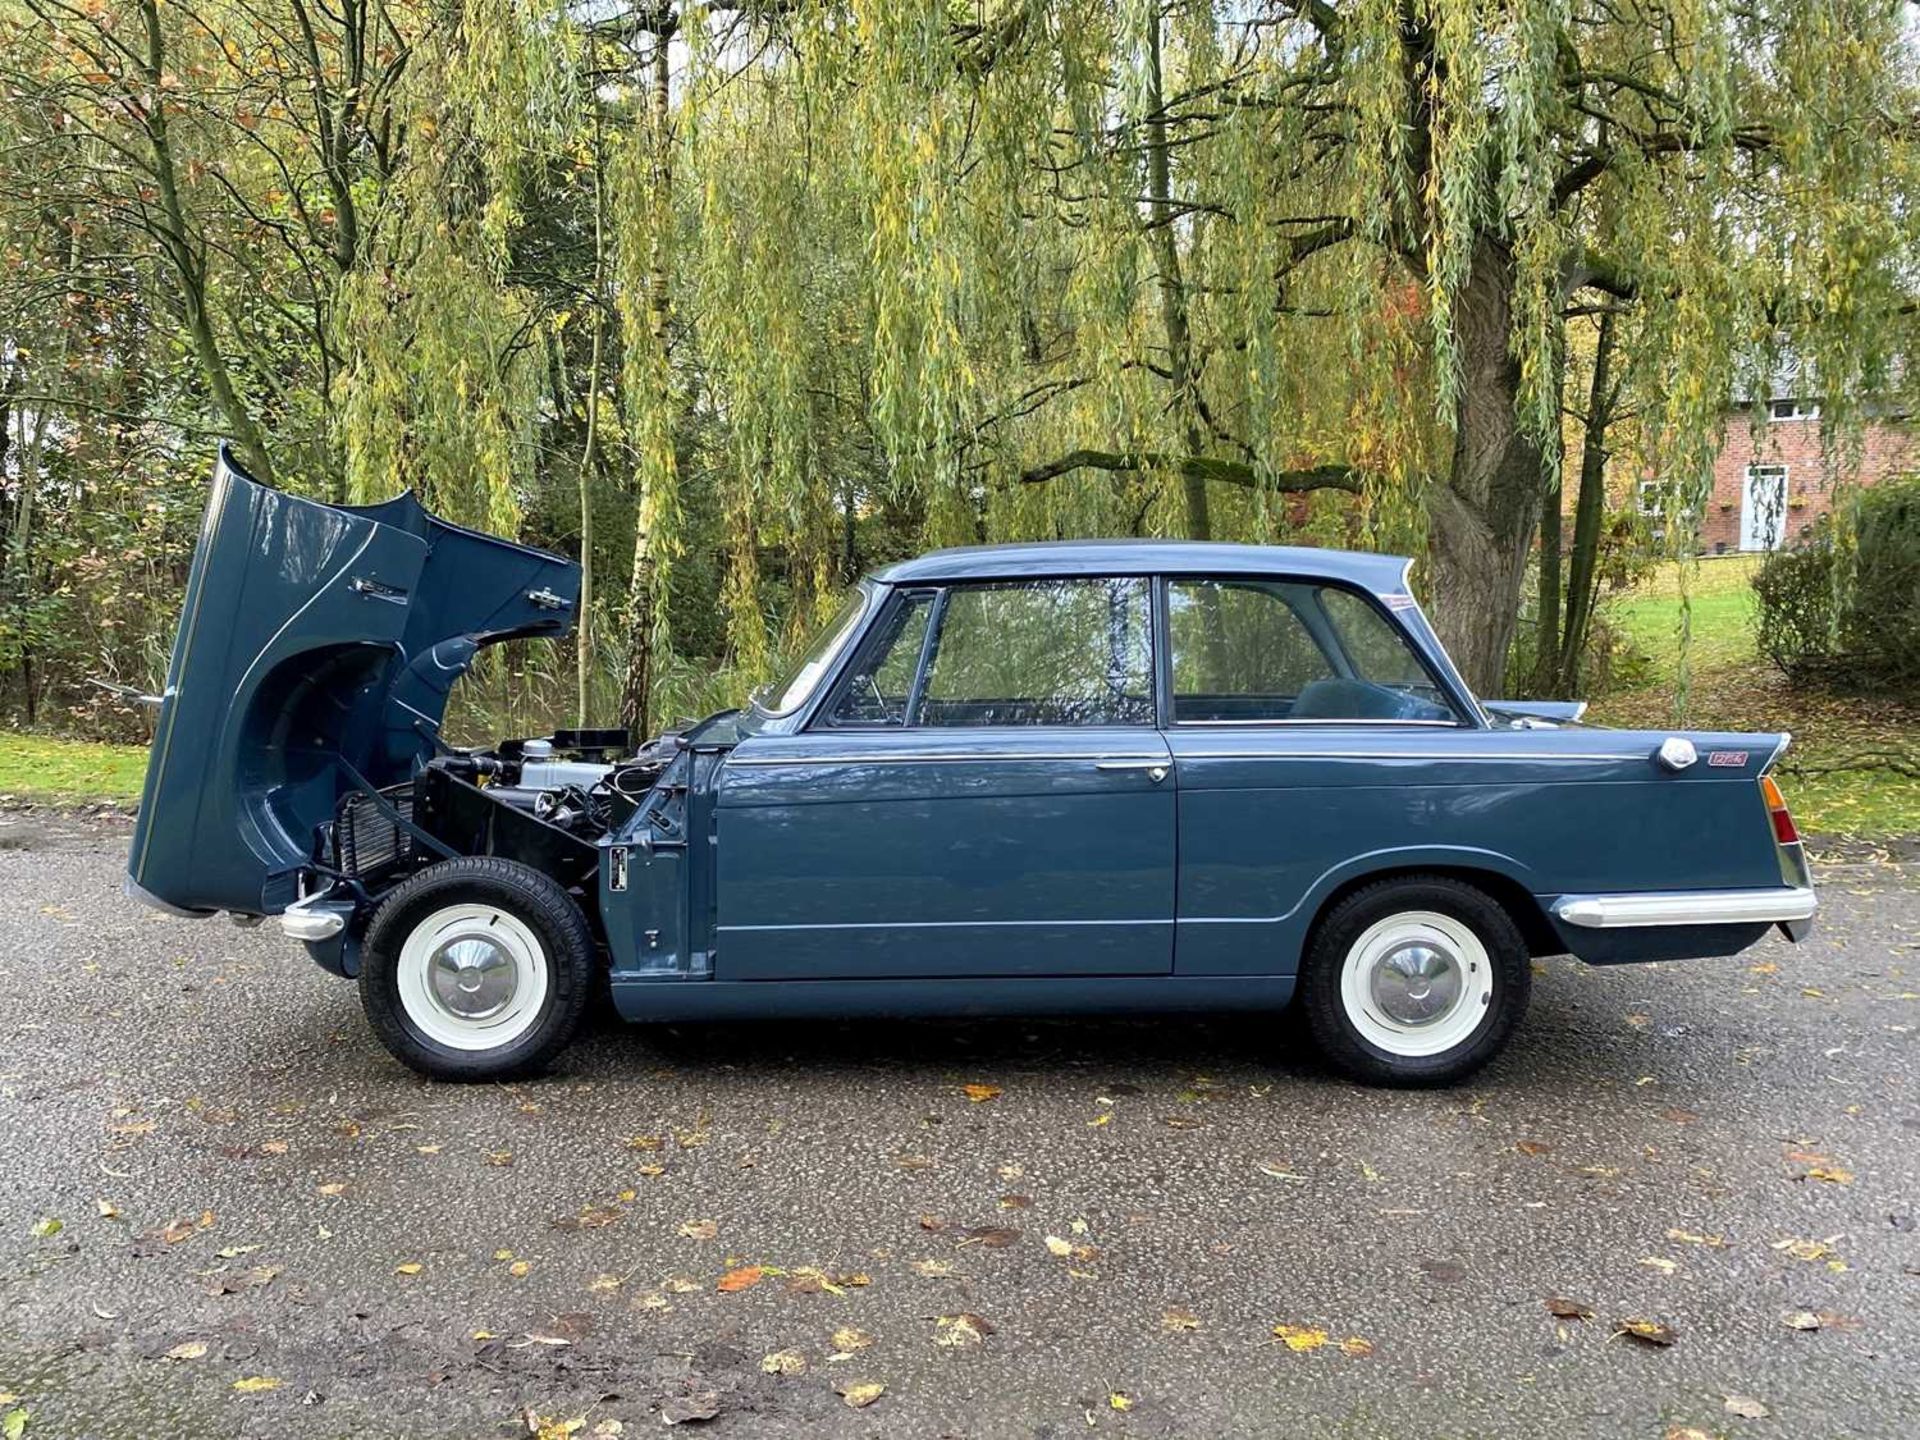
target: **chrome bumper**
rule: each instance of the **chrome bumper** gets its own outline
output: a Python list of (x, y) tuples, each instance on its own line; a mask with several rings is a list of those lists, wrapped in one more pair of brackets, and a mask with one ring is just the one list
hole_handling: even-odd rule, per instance
[(1765, 889), (1564, 896), (1551, 907), (1555, 918), (1570, 925), (1598, 929), (1671, 926), (1736, 925), (1802, 922), (1812, 918), (1818, 907), (1817, 895), (1811, 887), (1781, 887)]

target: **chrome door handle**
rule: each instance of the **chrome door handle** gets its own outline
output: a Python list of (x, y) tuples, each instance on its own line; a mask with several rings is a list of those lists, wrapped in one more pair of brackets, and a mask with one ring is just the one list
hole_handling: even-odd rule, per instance
[(1144, 770), (1155, 784), (1163, 781), (1168, 772), (1167, 764), (1163, 761), (1152, 759), (1113, 759), (1096, 761), (1095, 768), (1100, 771), (1133, 771)]

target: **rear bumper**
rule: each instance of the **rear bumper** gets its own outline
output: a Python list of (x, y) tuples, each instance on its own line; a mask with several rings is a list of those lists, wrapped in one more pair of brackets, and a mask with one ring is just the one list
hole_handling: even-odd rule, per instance
[(1684, 926), (1795, 924), (1811, 920), (1819, 905), (1812, 887), (1778, 887), (1763, 889), (1563, 896), (1552, 905), (1553, 916), (1563, 924), (1588, 929), (1609, 929)]

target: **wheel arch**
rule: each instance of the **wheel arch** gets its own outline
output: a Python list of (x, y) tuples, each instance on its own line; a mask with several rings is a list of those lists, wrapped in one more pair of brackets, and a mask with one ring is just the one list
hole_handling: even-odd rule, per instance
[(1416, 852), (1395, 852), (1370, 859), (1378, 862), (1347, 867), (1324, 878), (1311, 900), (1311, 918), (1305, 929), (1301, 954), (1309, 954), (1325, 918), (1346, 898), (1360, 889), (1386, 881), (1439, 877), (1470, 885), (1488, 896), (1513, 919), (1534, 958), (1566, 951), (1544, 908), (1522, 877), (1525, 868), (1492, 852), (1443, 851), (1430, 856)]

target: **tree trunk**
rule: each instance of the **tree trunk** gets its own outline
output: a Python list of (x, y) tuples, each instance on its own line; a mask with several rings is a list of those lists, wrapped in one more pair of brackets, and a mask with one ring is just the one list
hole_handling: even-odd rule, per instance
[[(1156, 10), (1150, 33), (1145, 103), (1149, 119), (1145, 128), (1150, 224), (1148, 236), (1159, 274), (1160, 309), (1168, 350), (1168, 366), (1175, 393), (1174, 406), (1181, 425), (1184, 455), (1199, 458), (1206, 442), (1199, 423), (1200, 401), (1193, 366), (1191, 332), (1172, 202), (1170, 146), (1162, 89), (1160, 18)], [(1183, 475), (1188, 539), (1212, 539), (1209, 499), (1205, 477), (1190, 470)]]
[(1564, 499), (1564, 478), (1557, 466), (1554, 475), (1548, 482), (1541, 508), (1537, 600), (1536, 641), (1532, 687), (1536, 694), (1549, 694), (1559, 673), (1560, 663), (1562, 560), (1562, 510)]
[(274, 466), (261, 432), (240, 397), (214, 331), (208, 300), (208, 278), (204, 254), (195, 244), (194, 235), (177, 182), (176, 165), (168, 130), (166, 93), (163, 84), (166, 59), (159, 15), (160, 0), (140, 0), (146, 46), (142, 67), (147, 89), (143, 119), (149, 144), (151, 165), (166, 223), (156, 230), (180, 287), (189, 336), (199, 365), (230, 435), (234, 438), (250, 471), (263, 482), (274, 484)]
[[(593, 259), (591, 290), (593, 304), (585, 434), (578, 476), (578, 498), (580, 533), (580, 587), (576, 615), (576, 726), (584, 730), (591, 727), (592, 679), (596, 661), (593, 628), (594, 578), (594, 482), (596, 471), (605, 312), (604, 172), (600, 99), (596, 92), (590, 101), (594, 108), (593, 133)], [(589, 39), (589, 73), (597, 73), (597, 46)]]
[(1539, 517), (1545, 459), (1539, 442), (1520, 427), (1517, 409), (1521, 375), (1519, 361), (1510, 351), (1514, 267), (1510, 251), (1489, 236), (1477, 239), (1469, 277), (1454, 305), (1452, 321), (1460, 371), (1451, 471), (1444, 486), (1435, 486), (1429, 501), (1430, 540), (1427, 597), (1434, 624), (1470, 686), (1480, 695), (1497, 698), (1503, 689), (1530, 549)]
[(1615, 314), (1609, 309), (1600, 314), (1593, 372), (1584, 427), (1571, 557), (1567, 579), (1567, 600), (1558, 689), (1563, 696), (1575, 699), (1581, 684), (1586, 644), (1598, 591), (1598, 561), (1605, 506), (1606, 436), (1617, 400), (1617, 385), (1612, 378), (1613, 351), (1616, 343)]
[[(669, 41), (677, 19), (664, 9), (656, 19), (647, 112), (651, 138), (656, 225), (652, 243), (647, 284), (650, 342), (655, 347), (653, 379), (663, 391), (649, 402), (664, 407), (671, 378), (666, 361), (669, 311), (668, 238), (664, 231), (671, 204), (672, 162), (668, 130), (670, 97)], [(653, 507), (644, 489), (650, 482), (643, 476), (637, 512), (629, 595), (627, 663), (621, 697), (621, 721), (638, 742), (649, 733), (654, 634), (656, 627), (656, 561), (650, 523)]]

